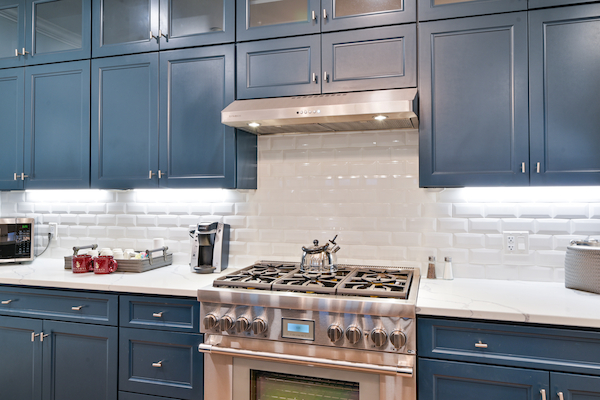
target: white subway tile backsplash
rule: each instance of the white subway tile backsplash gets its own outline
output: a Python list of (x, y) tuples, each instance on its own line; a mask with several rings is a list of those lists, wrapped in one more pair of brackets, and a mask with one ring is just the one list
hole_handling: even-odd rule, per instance
[(17, 204), (17, 212), (21, 214), (32, 213), (34, 212), (34, 204), (32, 203), (24, 202), (20, 202), (18, 203)]
[(437, 247), (435, 248), (451, 247), (453, 244), (453, 237), (451, 233), (427, 232), (423, 233), (423, 245), (427, 247)]
[(469, 249), (469, 262), (475, 264), (484, 264), (482, 265), (491, 264), (502, 264), (502, 255), (501, 250), (493, 249)]
[(518, 216), (522, 218), (553, 218), (553, 206), (550, 204), (546, 204), (534, 203), (532, 204), (519, 204), (518, 209)]
[(156, 226), (157, 224), (157, 217), (153, 215), (137, 215), (136, 218), (136, 225), (139, 226), (149, 226), (147, 227)]
[(502, 227), (501, 220), (496, 218), (472, 218), (468, 220), (470, 225), (469, 232), (486, 233), (498, 233), (502, 232)]
[(484, 208), (483, 204), (458, 203), (453, 206), (453, 217), (458, 218), (484, 218)]
[(455, 233), (453, 243), (458, 248), (481, 248), (485, 247), (485, 234), (469, 233)]
[(168, 227), (173, 226), (178, 226), (179, 224), (179, 217), (176, 215), (159, 215), (155, 218), (157, 218), (157, 222), (158, 226)]
[(548, 219), (539, 219), (535, 221), (534, 228), (533, 232), (540, 234), (565, 234), (563, 233), (573, 234), (572, 221), (568, 220), (564, 220), (556, 219), (558, 220)]
[(517, 206), (513, 204), (492, 203), (494, 204), (485, 204), (485, 216), (489, 218), (518, 218), (518, 213)]
[(438, 230), (444, 232), (468, 232), (468, 228), (469, 224), (467, 219), (455, 218), (438, 218)]
[(78, 215), (76, 214), (61, 214), (60, 217), (60, 224), (63, 225), (77, 225), (78, 223)]
[(520, 266), (519, 271), (518, 279), (526, 281), (545, 281), (550, 282), (554, 281), (554, 275), (555, 277), (554, 269), (550, 267), (530, 266)]
[(590, 214), (590, 208), (588, 204), (582, 204), (573, 203), (569, 204), (554, 204), (554, 218), (569, 219), (585, 218), (589, 218)]
[(572, 220), (573, 232), (571, 233), (578, 235), (598, 235), (600, 232), (600, 220), (595, 219), (591, 219), (587, 220), (582, 219), (580, 220)]
[(558, 267), (564, 267), (565, 259), (565, 252), (561, 251), (549, 250), (540, 250), (535, 252), (535, 265), (539, 266)]
[(529, 232), (534, 226), (534, 219), (522, 218), (516, 219), (510, 218), (508, 219), (502, 219), (502, 227), (503, 231), (524, 231)]

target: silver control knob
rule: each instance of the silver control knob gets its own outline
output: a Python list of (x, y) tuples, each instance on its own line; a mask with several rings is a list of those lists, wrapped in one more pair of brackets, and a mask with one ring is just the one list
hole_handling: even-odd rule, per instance
[(396, 349), (399, 349), (405, 346), (407, 339), (406, 335), (402, 331), (396, 330), (394, 330), (390, 335), (390, 340), (393, 345)]
[(221, 331), (228, 331), (232, 329), (234, 325), (233, 317), (226, 315), (221, 318), (219, 322)]
[(257, 335), (266, 332), (267, 328), (267, 322), (260, 318), (255, 318), (252, 323), (251, 327), (254, 334)]
[(384, 329), (378, 328), (376, 328), (371, 331), (370, 336), (373, 343), (374, 343), (376, 347), (380, 347), (386, 343), (387, 341), (387, 334)]
[(330, 340), (334, 343), (338, 341), (342, 338), (344, 333), (341, 327), (337, 324), (333, 324), (329, 326), (327, 330), (327, 334)]
[(208, 330), (215, 328), (218, 322), (218, 319), (216, 315), (212, 314), (208, 314), (204, 317), (203, 321), (204, 327), (207, 331)]
[(346, 330), (346, 338), (350, 344), (355, 344), (359, 342), (362, 336), (362, 333), (360, 329), (356, 326), (349, 326)]
[(250, 323), (246, 317), (240, 317), (236, 320), (235, 324), (237, 332), (242, 333), (248, 331), (250, 328)]

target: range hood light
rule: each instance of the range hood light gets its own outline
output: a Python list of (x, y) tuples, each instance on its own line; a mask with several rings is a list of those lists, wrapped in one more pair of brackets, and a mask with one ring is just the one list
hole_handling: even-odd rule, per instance
[(256, 122), (252, 122), (247, 125), (251, 126), (249, 127), (256, 128), (260, 126), (260, 124)]
[(388, 118), (387, 116), (383, 115), (379, 115), (372, 118), (376, 119), (374, 120), (382, 121)]

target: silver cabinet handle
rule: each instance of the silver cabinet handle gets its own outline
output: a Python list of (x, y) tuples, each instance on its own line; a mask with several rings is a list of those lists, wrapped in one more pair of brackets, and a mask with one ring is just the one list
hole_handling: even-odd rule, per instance
[(386, 375), (396, 376), (413, 377), (413, 367), (391, 366), (386, 366), (352, 362), (294, 355), (254, 351), (214, 346), (202, 343), (198, 347), (198, 351), (203, 353), (239, 357), (243, 357), (278, 362), (283, 362), (302, 365), (310, 365), (356, 371), (375, 373)]
[(317, 75), (316, 73), (312, 73), (312, 82), (317, 83)]
[(16, 51), (16, 56), (22, 55), (24, 56), (26, 54), (31, 54), (24, 48), (22, 48), (22, 53), (19, 53), (17, 48), (15, 51)]
[(157, 39), (158, 41), (159, 37), (155, 36), (151, 30), (149, 33), (149, 40), (156, 39)]
[(316, 21), (317, 17), (315, 11), (313, 10), (312, 9), (311, 14), (312, 14), (311, 19), (314, 21)]
[(540, 392), (541, 396), (541, 400), (546, 400), (546, 393), (545, 389), (541, 389)]
[(14, 174), (14, 181), (17, 181), (18, 180), (18, 176), (16, 172)]
[(526, 172), (526, 167), (525, 162), (522, 162), (521, 167), (521, 172), (524, 173)]
[(15, 49), (15, 55), (17, 58), (20, 54), (18, 51), (18, 49)]
[(166, 175), (162, 172), (160, 171), (162, 170), (158, 170), (158, 179), (162, 179), (163, 175)]
[(80, 310), (85, 306), (81, 305), (79, 306), (75, 306), (70, 308), (74, 311), (78, 311)]
[(539, 175), (540, 171), (541, 163), (539, 162), (537, 162), (536, 167), (536, 171)]
[(150, 169), (149, 174), (149, 178), (147, 179), (153, 179), (151, 178), (157, 174), (155, 173), (153, 173)]
[(168, 40), (168, 35), (163, 34), (162, 32), (163, 31), (159, 29), (159, 32), (158, 37), (160, 37), (158, 38), (163, 37)]
[(328, 75), (326, 71), (324, 71), (323, 74), (323, 82), (328, 82)]
[(1, 301), (1, 304), (5, 305), (9, 304), (14, 300), (11, 299), (7, 300)]
[(162, 310), (161, 312), (151, 314), (154, 316), (152, 317), (161, 318), (163, 314)]
[(481, 342), (481, 340), (477, 343), (475, 343), (475, 347), (480, 348), (488, 348), (488, 344), (484, 343)]
[(327, 10), (325, 9), (323, 9), (323, 20), (326, 20), (328, 17)]
[(37, 333), (39, 334), (35, 334), (33, 331), (31, 334), (31, 341), (33, 342), (35, 341), (35, 337), (39, 336), (41, 334)]
[(29, 176), (24, 174), (22, 171), (21, 176), (21, 180), (24, 181), (26, 177), (27, 179)]
[(40, 341), (43, 342), (45, 337), (47, 337), (50, 335), (48, 334), (44, 334), (42, 331), (40, 334)]
[(162, 362), (163, 362), (162, 360), (158, 362), (152, 363), (152, 367), (159, 368), (163, 367), (162, 366)]
[(559, 400), (564, 400), (564, 397), (563, 392), (558, 392), (557, 394), (559, 398)]

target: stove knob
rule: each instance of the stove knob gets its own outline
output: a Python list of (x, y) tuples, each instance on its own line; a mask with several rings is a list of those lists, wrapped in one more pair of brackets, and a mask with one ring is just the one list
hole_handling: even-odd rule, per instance
[(242, 333), (248, 331), (250, 328), (250, 323), (246, 317), (239, 317), (236, 321), (235, 325), (236, 327), (237, 332)]
[(231, 316), (226, 315), (222, 317), (219, 322), (220, 324), (220, 330), (223, 331), (227, 331), (231, 330), (234, 324), (234, 322)]
[(330, 340), (334, 343), (338, 341), (343, 337), (343, 333), (344, 333), (341, 327), (337, 324), (333, 324), (329, 326), (327, 330), (327, 334)]
[(216, 315), (212, 314), (208, 314), (204, 317), (203, 321), (204, 327), (207, 331), (208, 330), (215, 328), (218, 322), (218, 319)]
[(251, 327), (254, 334), (257, 335), (266, 332), (267, 328), (267, 324), (263, 319), (259, 318), (255, 318), (252, 323)]
[(390, 340), (393, 345), (396, 349), (399, 349), (405, 346), (407, 340), (406, 335), (402, 332), (398, 330), (394, 330), (390, 335)]
[(359, 342), (362, 336), (362, 332), (361, 332), (360, 328), (359, 328), (355, 326), (349, 326), (346, 331), (346, 337), (350, 344), (355, 344)]
[(375, 345), (376, 347), (380, 347), (386, 343), (387, 339), (387, 334), (384, 329), (378, 328), (376, 328), (371, 331), (370, 335), (371, 339)]

